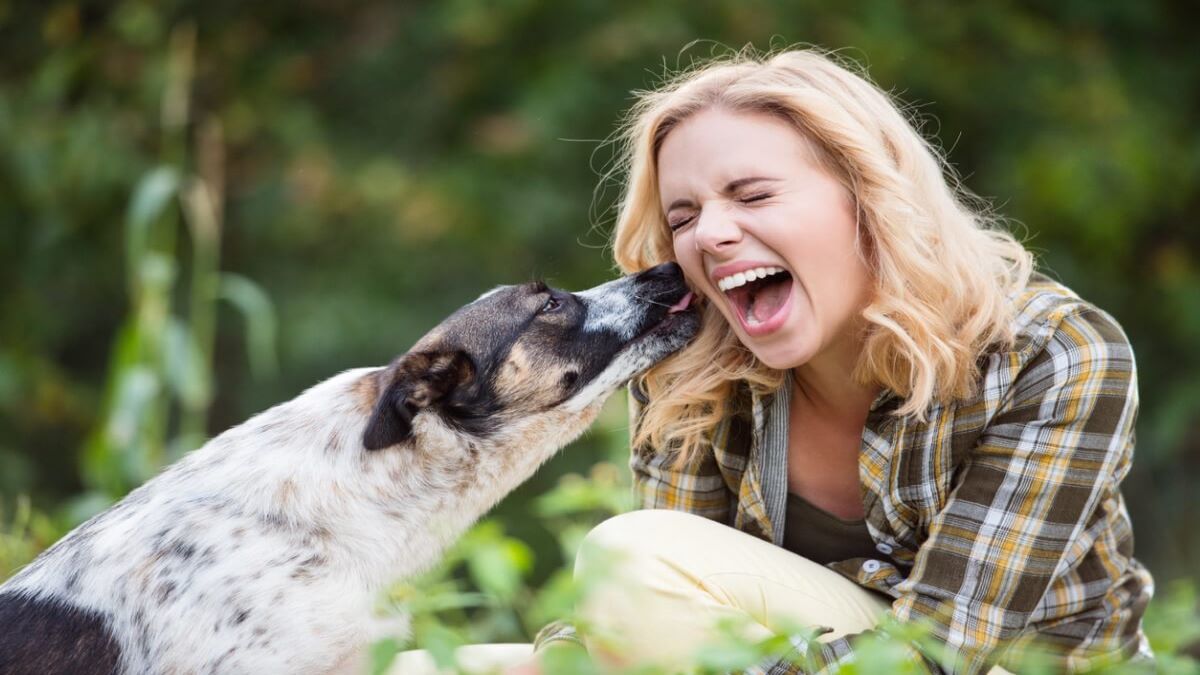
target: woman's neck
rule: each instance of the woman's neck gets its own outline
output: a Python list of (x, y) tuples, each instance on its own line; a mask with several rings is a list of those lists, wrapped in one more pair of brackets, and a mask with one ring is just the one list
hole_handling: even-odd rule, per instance
[(853, 374), (861, 352), (861, 344), (853, 340), (843, 340), (792, 371), (794, 382), (793, 393), (810, 411), (831, 422), (861, 425), (881, 388), (877, 384), (865, 385), (856, 381)]

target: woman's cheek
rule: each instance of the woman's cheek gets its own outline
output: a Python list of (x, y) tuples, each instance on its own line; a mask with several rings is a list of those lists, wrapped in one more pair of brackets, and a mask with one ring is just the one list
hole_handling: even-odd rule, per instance
[(676, 235), (673, 240), (673, 248), (675, 259), (683, 269), (685, 279), (693, 291), (705, 288), (702, 265), (697, 250), (687, 241), (691, 238), (684, 234)]
[[(726, 312), (723, 293), (713, 286), (708, 278), (704, 268), (701, 254), (697, 250), (688, 233), (684, 232), (675, 236), (673, 240), (673, 249), (675, 256), (675, 261), (680, 264), (684, 273), (685, 279), (691, 290), (703, 296), (709, 303), (713, 303), (724, 316)], [(726, 314), (726, 320), (731, 319)]]

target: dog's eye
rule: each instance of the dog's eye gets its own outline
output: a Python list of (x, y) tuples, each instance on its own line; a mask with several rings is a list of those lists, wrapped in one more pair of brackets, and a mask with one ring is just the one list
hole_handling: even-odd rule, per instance
[(563, 303), (561, 300), (551, 295), (539, 311), (541, 313), (551, 313), (556, 311), (562, 307)]
[(580, 373), (573, 371), (567, 371), (562, 377), (561, 382), (563, 389), (569, 389), (574, 386), (578, 379)]

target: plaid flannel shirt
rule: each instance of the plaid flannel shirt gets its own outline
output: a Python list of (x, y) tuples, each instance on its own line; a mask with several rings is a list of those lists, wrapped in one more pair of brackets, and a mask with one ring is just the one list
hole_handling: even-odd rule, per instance
[[(1119, 487), (1132, 462), (1137, 397), (1135, 361), (1128, 340), (1112, 318), (1053, 281), (1037, 275), (1017, 298), (1013, 347), (984, 356), (979, 392), (971, 399), (930, 406), (925, 422), (891, 414), (900, 401), (885, 390), (872, 405), (862, 436), (859, 465), (867, 524), (880, 555), (831, 563), (827, 566), (861, 585), (892, 596), (892, 619), (927, 622), (941, 648), (936, 655), (913, 645), (913, 660), (931, 672), (979, 673), (994, 665), (1012, 665), (1023, 647), (1053, 647), (1061, 670), (1085, 669), (1113, 659), (1150, 658), (1140, 619), (1154, 589), (1150, 575), (1134, 557), (1131, 524)], [(711, 451), (690, 467), (674, 469), (671, 455), (640, 447), (630, 457), (636, 488), (643, 507), (682, 510), (716, 520), (780, 546), (786, 508), (789, 379), (774, 396), (759, 397), (742, 390), (738, 412), (713, 429)], [(875, 630), (826, 641), (795, 642), (804, 669), (787, 658), (752, 670), (773, 673), (825, 672), (853, 659), (855, 642)], [(552, 628), (539, 635), (539, 644), (570, 633)]]

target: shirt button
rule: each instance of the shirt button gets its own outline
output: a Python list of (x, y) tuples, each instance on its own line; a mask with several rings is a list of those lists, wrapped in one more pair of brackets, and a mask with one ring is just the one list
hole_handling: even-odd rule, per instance
[(866, 560), (862, 565), (863, 571), (869, 574), (873, 574), (879, 570), (882, 564), (879, 560)]
[(888, 544), (883, 542), (878, 542), (875, 548), (881, 553), (885, 555), (889, 555), (894, 551), (893, 547)]

